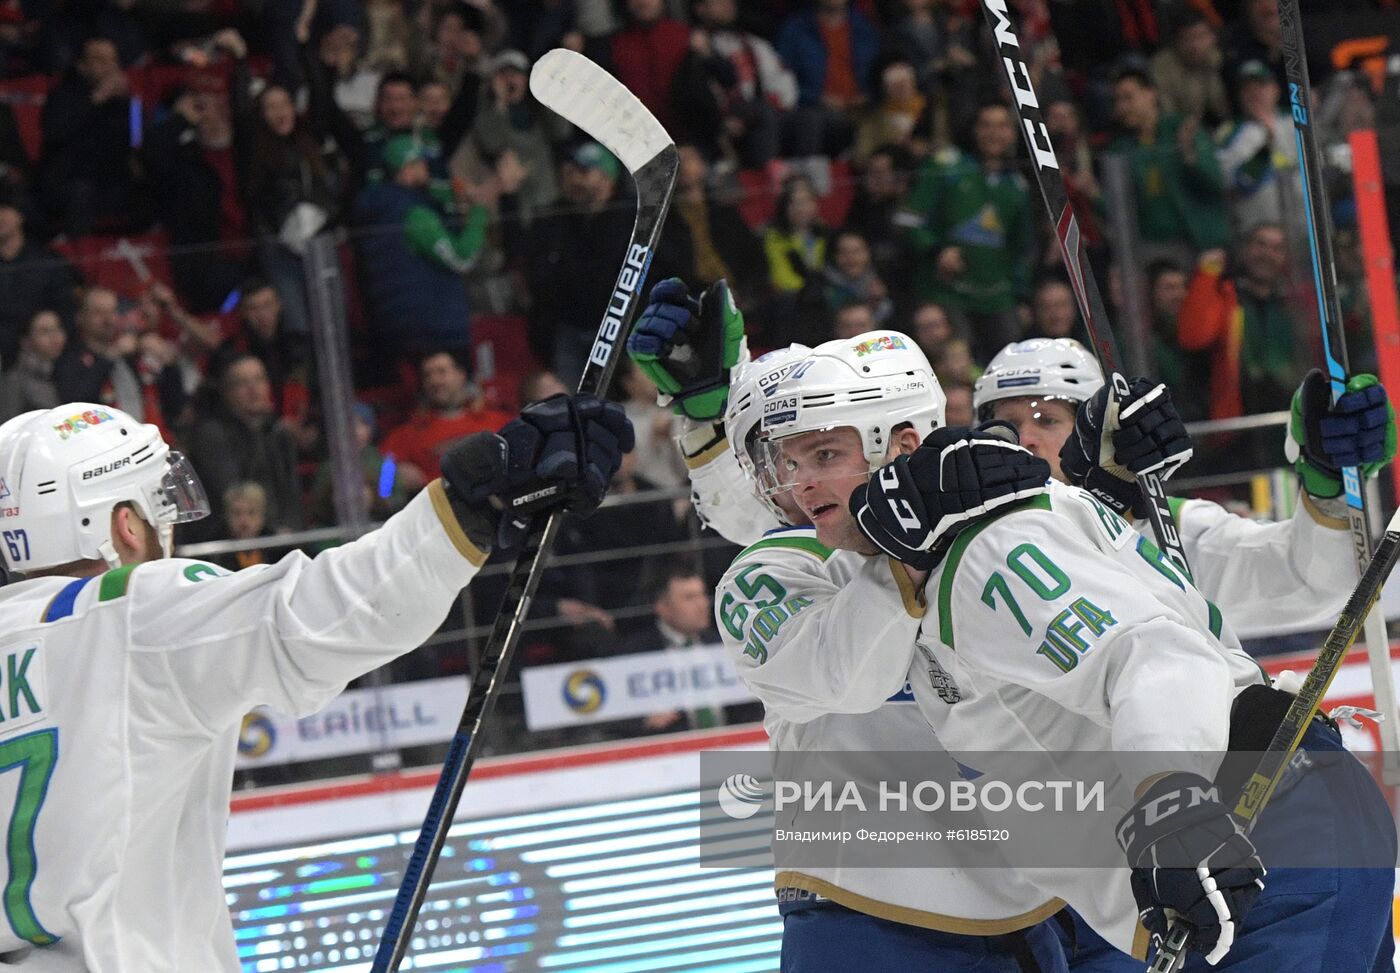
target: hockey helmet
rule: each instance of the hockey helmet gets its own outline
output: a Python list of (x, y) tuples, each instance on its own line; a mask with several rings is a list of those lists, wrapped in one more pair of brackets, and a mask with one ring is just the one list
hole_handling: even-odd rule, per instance
[(981, 422), (992, 418), (991, 406), (996, 402), (1014, 398), (1058, 399), (1076, 404), (1090, 398), (1104, 383), (1103, 372), (1098, 363), (1082, 344), (1071, 338), (1034, 338), (1009, 344), (996, 355), (974, 385), (973, 400), (974, 413)]
[(877, 330), (849, 338), (824, 342), (784, 375), (762, 405), (759, 473), (760, 487), (770, 495), (792, 487), (781, 474), (781, 441), (808, 432), (848, 427), (860, 434), (862, 449), (872, 471), (885, 463), (895, 428), (910, 423), (921, 438), (943, 424), (946, 398), (927, 359), (912, 338), (895, 331)]
[(55, 408), (24, 413), (0, 426), (0, 553), (9, 572), (30, 573), (80, 560), (101, 559), (113, 568), (121, 564), (111, 539), (111, 511), (119, 503), (128, 500), (159, 533), (164, 550), (169, 554), (174, 525), (208, 516), (209, 505), (200, 481), (183, 455), (169, 449), (156, 426), (140, 423), (117, 408), (89, 403), (72, 403)]

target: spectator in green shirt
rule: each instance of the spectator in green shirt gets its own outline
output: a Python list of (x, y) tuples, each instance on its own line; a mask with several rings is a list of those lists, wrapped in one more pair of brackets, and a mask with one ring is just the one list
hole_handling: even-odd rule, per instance
[(973, 130), (974, 153), (942, 152), (924, 164), (896, 219), (916, 260), (916, 297), (937, 302), (948, 310), (958, 331), (972, 339), (979, 360), (989, 360), (998, 350), (1021, 336), (1019, 305), (1027, 296), (1033, 242), (1028, 187), (1016, 164), (1017, 128), (1011, 111), (1000, 102), (983, 105), (976, 114)]
[(1210, 139), (1195, 120), (1161, 112), (1155, 86), (1147, 74), (1132, 68), (1118, 72), (1113, 86), (1113, 113), (1122, 133), (1109, 148), (1127, 157), (1134, 182), (1139, 229), (1147, 259), (1170, 256), (1189, 264), (1200, 251), (1224, 246), (1228, 240), (1223, 177)]

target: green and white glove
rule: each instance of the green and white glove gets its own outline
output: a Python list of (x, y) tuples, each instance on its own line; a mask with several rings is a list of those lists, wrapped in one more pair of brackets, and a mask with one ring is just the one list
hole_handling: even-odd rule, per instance
[(627, 341), (628, 355), (659, 389), (663, 406), (669, 404), (677, 414), (701, 421), (716, 421), (723, 418), (732, 371), (746, 355), (743, 315), (734, 304), (726, 281), (715, 282), (697, 299), (690, 296), (680, 278), (669, 278), (653, 286), (648, 303)]
[(1357, 374), (1347, 381), (1344, 394), (1333, 405), (1328, 379), (1320, 370), (1314, 369), (1307, 374), (1293, 397), (1285, 454), (1293, 463), (1305, 490), (1312, 496), (1323, 499), (1337, 498), (1343, 491), (1341, 468), (1359, 467), (1363, 476), (1371, 476), (1393, 459), (1397, 448), (1397, 433), (1395, 415), (1386, 391), (1373, 374)]

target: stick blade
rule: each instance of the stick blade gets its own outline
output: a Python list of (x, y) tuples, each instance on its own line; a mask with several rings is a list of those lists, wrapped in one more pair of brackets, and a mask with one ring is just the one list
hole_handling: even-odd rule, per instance
[(529, 81), (531, 93), (541, 103), (584, 131), (616, 156), (633, 175), (672, 143), (670, 136), (649, 111), (619, 80), (585, 56), (564, 48), (555, 48), (544, 55), (533, 65)]

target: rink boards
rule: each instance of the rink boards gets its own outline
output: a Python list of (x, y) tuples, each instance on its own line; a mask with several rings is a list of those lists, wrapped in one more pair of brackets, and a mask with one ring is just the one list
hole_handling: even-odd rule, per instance
[[(703, 869), (695, 858), (702, 811), (699, 751), (706, 749), (763, 749), (767, 740), (760, 726), (689, 733), (624, 744), (575, 748), (479, 762), (466, 791), (415, 938), (413, 968), (450, 973), (515, 973), (558, 970), (562, 973), (765, 973), (777, 970), (780, 930), (769, 869)], [(243, 793), (233, 800), (224, 878), (244, 970), (368, 971), (375, 943), (436, 779), (436, 770)], [(1364, 654), (1352, 653), (1333, 686), (1327, 706), (1371, 704), (1370, 680)], [(766, 849), (772, 815), (763, 813), (737, 834), (740, 843)], [(1345, 728), (1350, 748), (1370, 751), (1379, 745), (1374, 730)], [(1305, 656), (1266, 661), (1269, 671), (1308, 668)]]

